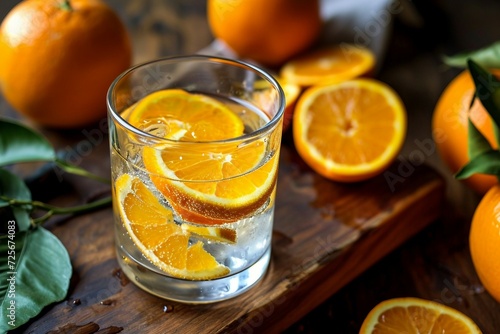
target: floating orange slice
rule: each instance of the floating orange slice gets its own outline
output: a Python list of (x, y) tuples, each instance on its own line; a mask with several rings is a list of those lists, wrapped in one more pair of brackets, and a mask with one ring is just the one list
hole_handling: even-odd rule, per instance
[(479, 334), (482, 332), (475, 323), (468, 317), (459, 311), (439, 303), (433, 301), (417, 298), (394, 298), (382, 302), (374, 307), (369, 313), (365, 319), (360, 330), (359, 334), (371, 334), (416, 333), (442, 333), (465, 334)]
[(303, 86), (322, 85), (337, 83), (362, 76), (368, 74), (375, 67), (375, 57), (372, 51), (364, 47), (358, 46), (351, 44), (343, 43), (336, 46), (325, 48), (315, 50), (293, 59), (286, 63), (280, 70), (280, 77), (289, 82)]
[(142, 130), (164, 138), (186, 141), (209, 141), (226, 139), (241, 136), (244, 130), (244, 124), (238, 116), (222, 103), (208, 96), (200, 94), (192, 94), (180, 89), (166, 89), (148, 95), (124, 113), (128, 118), (129, 123)]
[(398, 95), (387, 85), (379, 81), (371, 79), (356, 79), (333, 85), (312, 87), (303, 93), (297, 102), (293, 122), (293, 138), (298, 152), (305, 161), (318, 173), (328, 178), (336, 181), (351, 182), (365, 180), (382, 172), (396, 157), (404, 142), (406, 131), (406, 114), (405, 109)]
[[(223, 265), (219, 264), (214, 257), (203, 248), (203, 243), (199, 241), (193, 245), (189, 245), (189, 239), (190, 233), (174, 222), (171, 210), (163, 206), (140, 179), (127, 174), (123, 174), (115, 181), (114, 202), (126, 229), (133, 242), (146, 258), (159, 268), (170, 275), (181, 278), (195, 280), (213, 279), (229, 273), (229, 269)], [(202, 234), (203, 231), (196, 231)]]
[[(189, 142), (179, 146), (177, 141), (166, 141), (160, 145), (143, 148), (143, 161), (152, 181), (158, 190), (166, 197), (173, 208), (184, 220), (205, 225), (220, 224), (239, 220), (253, 213), (267, 202), (276, 182), (279, 144), (275, 144), (278, 137), (264, 138), (248, 143), (244, 140), (233, 140), (243, 134), (244, 128), (242, 120), (231, 110), (221, 102), (206, 96), (173, 90), (165, 90), (153, 94), (140, 101), (130, 112), (129, 119), (132, 124), (141, 128), (153, 127), (159, 136)], [(234, 139), (226, 142), (210, 143), (206, 141), (219, 140)], [(269, 145), (278, 148), (273, 151), (269, 151)], [(156, 130), (167, 127), (167, 131)]]

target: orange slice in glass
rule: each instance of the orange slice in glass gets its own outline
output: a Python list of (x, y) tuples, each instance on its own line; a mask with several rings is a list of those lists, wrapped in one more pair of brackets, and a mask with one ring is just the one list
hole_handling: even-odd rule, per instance
[(357, 79), (333, 85), (311, 87), (302, 94), (297, 103), (294, 114), (293, 125), (293, 138), (298, 152), (307, 164), (320, 174), (335, 181), (350, 182), (365, 180), (379, 174), (386, 169), (395, 158), (403, 145), (406, 134), (406, 112), (404, 106), (396, 92), (387, 85), (379, 81), (371, 79)]
[(372, 51), (364, 47), (358, 46), (352, 44), (342, 43), (342, 44), (326, 48), (318, 49), (302, 55), (287, 62), (280, 70), (280, 76), (288, 82), (304, 86), (321, 85), (337, 83), (365, 75), (372, 71), (375, 65), (375, 57)]
[[(157, 189), (166, 197), (172, 207), (184, 220), (198, 224), (207, 225), (220, 224), (237, 221), (250, 215), (266, 203), (275, 186), (277, 174), (278, 151), (269, 153), (268, 145), (278, 146), (275, 142), (277, 138), (263, 138), (247, 143), (244, 139), (221, 142), (221, 140), (236, 138), (243, 135), (244, 128), (243, 121), (223, 103), (206, 96), (174, 90), (163, 90), (155, 93), (138, 102), (129, 114), (129, 120), (134, 126), (145, 129), (149, 127), (169, 128), (165, 131), (155, 131), (156, 135), (185, 142), (180, 145), (175, 141), (167, 141), (154, 147), (144, 147), (142, 156), (145, 167)], [(216, 144), (209, 141), (219, 140)]]
[(141, 180), (128, 174), (123, 174), (115, 181), (114, 198), (114, 203), (125, 227), (129, 235), (142, 254), (156, 266), (171, 276), (187, 279), (196, 280), (212, 279), (228, 274), (230, 269), (218, 263), (215, 258), (204, 249), (202, 242), (198, 242), (193, 245), (189, 245), (189, 239), (190, 233), (174, 222), (172, 211), (162, 205)]
[(193, 145), (187, 149), (180, 149), (172, 148), (160, 150), (146, 146), (143, 151), (143, 160), (152, 181), (160, 192), (167, 198), (172, 206), (184, 220), (198, 224), (207, 225), (220, 224), (237, 221), (251, 214), (265, 204), (274, 188), (277, 172), (277, 153), (270, 158), (266, 157), (266, 144), (263, 139), (249, 144), (240, 146), (236, 143), (209, 145)]
[(175, 140), (190, 141), (207, 141), (220, 140), (242, 136), (245, 126), (239, 117), (222, 103), (206, 95), (189, 93), (180, 89), (167, 89), (152, 93), (141, 100), (124, 113), (128, 118), (128, 122), (139, 129), (157, 136)]
[(482, 332), (475, 323), (468, 317), (456, 309), (447, 306), (433, 301), (417, 298), (395, 298), (384, 301), (374, 307), (365, 318), (360, 330), (359, 334), (370, 334), (374, 333), (381, 334), (406, 333), (442, 333), (465, 334), (479, 334)]

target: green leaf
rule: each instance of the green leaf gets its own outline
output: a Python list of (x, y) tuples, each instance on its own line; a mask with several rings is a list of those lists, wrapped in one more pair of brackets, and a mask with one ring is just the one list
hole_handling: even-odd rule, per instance
[(478, 155), (485, 152), (493, 149), (488, 140), (484, 136), (477, 128), (472, 122), (470, 118), (468, 120), (468, 151), (469, 159), (474, 159)]
[(500, 42), (495, 42), (495, 43), (480, 49), (474, 51), (461, 53), (450, 57), (445, 56), (443, 60), (448, 66), (463, 68), (467, 67), (467, 63), (468, 59), (472, 59), (476, 62), (482, 66), (490, 68), (500, 68)]
[(500, 81), (491, 73), (480, 66), (472, 60), (468, 60), (469, 70), (474, 81), (476, 88), (475, 96), (479, 98), (484, 107), (487, 111), (492, 119), (495, 133), (500, 133), (498, 129), (500, 125)]
[(4, 236), (0, 240), (0, 333), (8, 331), (21, 326), (40, 313), (46, 305), (63, 300), (67, 293), (72, 272), (70, 258), (63, 244), (50, 232), (42, 227), (24, 232), (17, 232), (12, 240)]
[(38, 161), (51, 161), (55, 160), (55, 150), (45, 137), (20, 123), (10, 120), (4, 119), (0, 119), (0, 166), (4, 166), (16, 163)]
[(465, 179), (475, 174), (488, 174), (498, 176), (500, 175), (500, 151), (496, 150), (489, 150), (479, 154), (472, 159), (456, 173), (455, 177), (458, 179)]
[[(0, 168), (0, 207), (5, 207), (9, 206), (9, 202), (3, 198), (31, 201), (31, 193), (30, 191), (22, 179), (6, 170)], [(30, 226), (30, 214), (32, 207), (28, 205), (23, 206), (13, 206), (9, 208), (17, 222), (20, 231), (26, 231)]]

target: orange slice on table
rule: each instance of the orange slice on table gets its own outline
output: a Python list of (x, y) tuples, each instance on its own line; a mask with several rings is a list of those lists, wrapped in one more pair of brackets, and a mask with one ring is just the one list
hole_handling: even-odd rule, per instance
[(482, 332), (475, 323), (468, 317), (459, 311), (437, 302), (418, 298), (394, 298), (382, 302), (374, 307), (366, 317), (362, 325), (359, 334), (366, 334), (421, 333), (442, 333), (465, 334), (479, 334)]
[[(291, 125), (293, 113), (295, 106), (296, 102), (302, 91), (302, 87), (294, 83), (289, 82), (275, 75), (275, 77), (284, 92), (285, 102), (285, 109), (283, 117), (283, 131), (286, 131), (289, 127)], [(268, 89), (266, 90), (264, 89), (260, 91), (257, 88), (253, 97), (257, 104), (261, 106), (263, 110), (267, 110), (272, 108), (274, 99), (271, 95), (274, 91)], [(269, 86), (269, 83), (264, 81), (257, 81), (255, 85), (258, 88), (261, 88)]]
[[(188, 142), (179, 147), (176, 142), (168, 142), (156, 147), (144, 147), (143, 152), (143, 161), (152, 181), (159, 191), (166, 197), (173, 208), (184, 220), (198, 224), (211, 225), (237, 221), (251, 214), (266, 203), (274, 188), (277, 174), (278, 152), (274, 152), (268, 157), (268, 145), (273, 145), (263, 138), (246, 144), (243, 139), (214, 144), (206, 141), (232, 139), (243, 135), (244, 127), (242, 120), (223, 103), (203, 95), (180, 92), (176, 90), (164, 90), (153, 94), (138, 102), (131, 112), (130, 118), (133, 126), (150, 125), (149, 120), (154, 120), (154, 127), (166, 127), (173, 130), (165, 132), (162, 137)], [(168, 110), (168, 118), (163, 114)]]
[(293, 120), (293, 138), (298, 152), (307, 164), (320, 174), (335, 181), (350, 182), (365, 180), (379, 174), (386, 169), (395, 158), (403, 145), (406, 133), (406, 112), (404, 106), (396, 92), (386, 84), (374, 79), (356, 79), (333, 85), (312, 87), (303, 93), (297, 102)]
[(302, 91), (301, 86), (297, 84), (289, 82), (282, 78), (277, 78), (278, 81), (282, 88), (284, 92), (286, 104), (283, 119), (283, 131), (286, 131), (290, 126), (292, 122), (294, 109), (295, 109), (296, 102)]
[(229, 269), (216, 261), (216, 259), (203, 248), (203, 243), (199, 241), (193, 245), (189, 245), (189, 239), (190, 233), (174, 222), (172, 211), (162, 205), (141, 180), (128, 174), (122, 174), (115, 182), (114, 202), (121, 217), (123, 223), (129, 235), (142, 254), (156, 266), (168, 274), (180, 278), (195, 280), (213, 279), (229, 273)]
[(373, 53), (370, 49), (352, 44), (343, 43), (332, 47), (322, 48), (306, 53), (291, 60), (284, 64), (280, 71), (280, 76), (288, 82), (304, 86), (321, 85), (337, 83), (359, 77), (367, 74), (372, 71), (375, 65), (375, 57)]

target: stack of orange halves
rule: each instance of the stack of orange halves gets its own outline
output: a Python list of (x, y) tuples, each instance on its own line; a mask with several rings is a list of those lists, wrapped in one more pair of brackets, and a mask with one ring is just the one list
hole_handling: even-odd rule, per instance
[(402, 147), (406, 136), (406, 110), (397, 93), (385, 83), (369, 77), (372, 73), (376, 62), (374, 54), (368, 48), (346, 43), (311, 51), (288, 61), (280, 68), (279, 79), (284, 89), (287, 100), (288, 115), (293, 114), (292, 120), (294, 142), (298, 152), (307, 164), (324, 177), (341, 182), (354, 182), (366, 180), (383, 172), (395, 159)]

